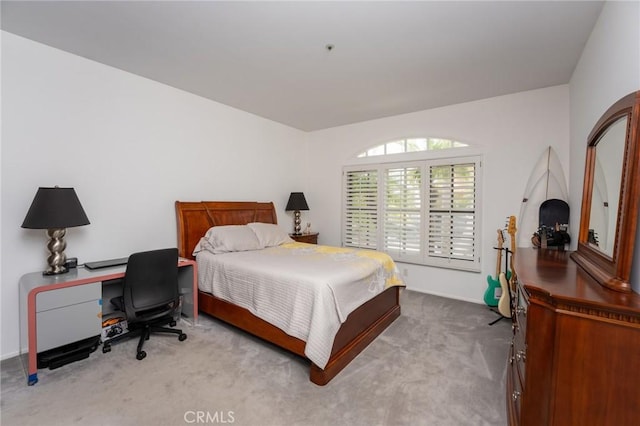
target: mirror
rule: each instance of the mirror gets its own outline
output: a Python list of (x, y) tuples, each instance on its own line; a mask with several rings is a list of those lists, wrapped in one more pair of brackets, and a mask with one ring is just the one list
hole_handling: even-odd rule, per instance
[(587, 242), (593, 248), (601, 251), (606, 255), (612, 258), (615, 238), (615, 231), (618, 208), (618, 197), (622, 175), (622, 168), (625, 143), (628, 117), (624, 115), (606, 129), (604, 133), (594, 146), (595, 165), (593, 186), (589, 222), (589, 237)]
[(610, 107), (596, 124), (588, 139), (581, 216), (577, 251), (570, 256), (603, 286), (614, 290), (628, 292), (632, 291), (629, 281), (634, 249), (640, 197), (640, 91), (626, 96)]

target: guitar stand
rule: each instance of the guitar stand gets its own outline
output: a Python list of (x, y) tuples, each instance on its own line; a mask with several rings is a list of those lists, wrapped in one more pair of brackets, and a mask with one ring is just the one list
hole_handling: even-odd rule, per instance
[[(510, 317), (507, 317), (501, 314), (500, 312), (493, 308), (490, 308), (491, 311), (499, 315), (499, 317), (487, 324), (490, 326), (493, 326), (501, 320), (506, 319), (510, 319)], [(509, 270), (508, 269), (508, 264), (509, 254), (512, 253), (508, 248), (493, 248), (499, 250), (504, 250), (506, 254), (505, 259), (505, 271)], [(511, 311), (512, 305), (512, 297), (510, 289), (508, 284), (507, 289), (509, 293), (509, 305)]]
[(492, 308), (489, 309), (497, 315), (499, 317), (487, 324), (490, 326), (492, 326), (499, 322), (501, 320), (506, 319), (510, 319), (510, 318), (503, 315), (496, 309)]
[(492, 326), (499, 322), (499, 321), (508, 318), (504, 316), (497, 311), (493, 309), (490, 309), (490, 310), (498, 315), (499, 315), (499, 317), (487, 324), (490, 326)]

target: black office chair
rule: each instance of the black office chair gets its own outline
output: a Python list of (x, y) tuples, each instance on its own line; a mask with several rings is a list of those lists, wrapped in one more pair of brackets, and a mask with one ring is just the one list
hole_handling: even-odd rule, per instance
[(151, 332), (162, 332), (178, 334), (179, 341), (184, 341), (188, 336), (180, 330), (161, 326), (168, 324), (171, 328), (176, 325), (175, 317), (180, 311), (180, 297), (178, 289), (178, 250), (173, 248), (134, 253), (128, 259), (123, 286), (123, 296), (111, 299), (111, 303), (126, 314), (129, 332), (115, 337), (103, 343), (103, 353), (110, 352), (111, 344), (126, 338), (140, 336), (137, 348), (136, 359), (141, 360), (146, 357), (146, 352), (142, 350), (144, 342), (149, 339)]

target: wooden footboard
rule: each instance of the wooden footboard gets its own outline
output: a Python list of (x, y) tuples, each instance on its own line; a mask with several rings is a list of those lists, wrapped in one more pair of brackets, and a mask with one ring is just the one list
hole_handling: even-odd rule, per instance
[(314, 384), (325, 385), (343, 369), (398, 317), (402, 314), (399, 302), (400, 287), (391, 287), (358, 308), (350, 314), (339, 330), (333, 344), (332, 354), (325, 368), (321, 369), (312, 362), (310, 375), (310, 379)]
[(199, 291), (198, 300), (200, 311), (205, 313), (241, 329), (296, 354), (304, 357), (305, 342), (294, 337), (288, 335), (278, 328), (256, 316), (246, 309), (218, 298), (209, 293)]
[[(330, 358), (324, 370), (311, 363), (310, 379), (314, 384), (325, 385), (343, 369), (400, 315), (399, 294), (401, 288), (391, 287), (353, 311), (342, 325), (335, 338)], [(210, 227), (224, 225), (242, 225), (253, 222), (277, 223), (274, 203), (250, 202), (216, 202), (212, 201), (194, 202), (175, 202), (177, 220), (179, 253), (181, 257), (193, 259), (192, 252), (197, 243)], [(278, 328), (252, 314), (248, 310), (220, 299), (208, 293), (199, 292), (198, 301), (200, 311), (226, 322), (300, 356), (304, 357), (305, 342), (288, 335)]]
[[(311, 362), (310, 380), (317, 385), (325, 385), (341, 371), (400, 315), (401, 311), (399, 303), (399, 287), (392, 287), (365, 303), (350, 314), (339, 330), (334, 341), (330, 359), (323, 370)], [(257, 317), (247, 310), (243, 308), (225, 301), (205, 292), (199, 292), (199, 310), (298, 355), (306, 358), (304, 354), (305, 342), (285, 333), (280, 329)]]

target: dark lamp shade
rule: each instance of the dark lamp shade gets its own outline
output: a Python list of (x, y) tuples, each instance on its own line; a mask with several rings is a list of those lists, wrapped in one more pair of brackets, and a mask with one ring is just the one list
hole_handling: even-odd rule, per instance
[(86, 225), (90, 224), (85, 212), (73, 188), (58, 188), (60, 187), (49, 188), (39, 187), (21, 227), (31, 229), (45, 229), (66, 228)]
[(304, 194), (301, 192), (291, 192), (287, 205), (285, 209), (287, 211), (292, 211), (309, 210)]

